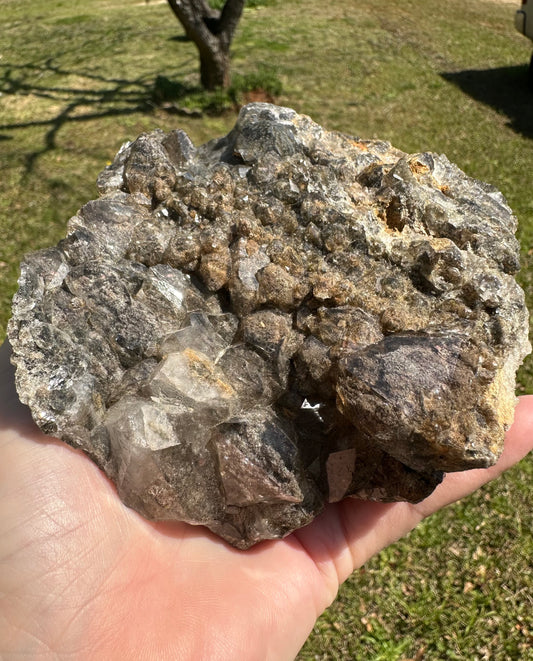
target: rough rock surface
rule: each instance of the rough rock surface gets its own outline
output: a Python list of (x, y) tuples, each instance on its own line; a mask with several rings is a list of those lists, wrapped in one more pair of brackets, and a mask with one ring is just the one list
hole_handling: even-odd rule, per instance
[(514, 412), (515, 371), (529, 350), (527, 313), (523, 293), (512, 275), (520, 268), (515, 219), (500, 192), (468, 177), (444, 157), (430, 153), (407, 155), (384, 142), (360, 140), (324, 129), (292, 110), (261, 103), (244, 107), (231, 133), (196, 149), (183, 131), (146, 133), (124, 147), (99, 177), (100, 199), (87, 203), (69, 223), (68, 236), (57, 245), (26, 257), (9, 327), (19, 392), (41, 429), (83, 450), (113, 479), (124, 502), (150, 518), (202, 523), (240, 549), (263, 539), (282, 536), (311, 521), (327, 502), (351, 496), (370, 499), (419, 501), (431, 492), (446, 472), (488, 466), (497, 459)]

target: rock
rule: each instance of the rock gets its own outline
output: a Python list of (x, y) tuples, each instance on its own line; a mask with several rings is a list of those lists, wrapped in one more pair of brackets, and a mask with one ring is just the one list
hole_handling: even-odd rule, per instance
[(85, 451), (114, 482), (123, 501), (150, 519), (186, 521), (207, 526), (239, 549), (283, 535), (310, 522), (327, 504), (347, 497), (418, 502), (431, 493), (445, 472), (487, 467), (497, 460), (515, 408), (515, 372), (530, 348), (524, 295), (513, 277), (520, 265), (515, 219), (500, 192), (468, 177), (443, 156), (429, 153), (408, 155), (383, 142), (362, 140), (326, 130), (289, 109), (265, 104), (244, 106), (233, 131), (196, 149), (183, 131), (148, 133), (123, 146), (115, 160), (99, 177), (100, 199), (87, 203), (69, 223), (68, 236), (56, 246), (26, 257), (8, 331), (20, 397), (42, 429)]

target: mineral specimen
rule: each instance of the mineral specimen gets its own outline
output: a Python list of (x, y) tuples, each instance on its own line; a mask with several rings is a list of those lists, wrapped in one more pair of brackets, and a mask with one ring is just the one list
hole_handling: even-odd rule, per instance
[(233, 131), (196, 149), (183, 131), (151, 132), (124, 146), (98, 179), (101, 198), (87, 203), (69, 223), (68, 235), (58, 246), (29, 255), (23, 264), (9, 329), (19, 394), (43, 430), (86, 452), (113, 480), (123, 501), (149, 518), (203, 524), (242, 550), (262, 539), (280, 537), (311, 521), (326, 503), (350, 496), (388, 501), (423, 499), (439, 484), (443, 473), (494, 464), (514, 412), (515, 371), (529, 350), (527, 313), (523, 293), (512, 276), (520, 266), (515, 219), (500, 192), (468, 177), (444, 157), (430, 153), (408, 155), (381, 141), (361, 140), (324, 129), (290, 109), (264, 104), (244, 106)]

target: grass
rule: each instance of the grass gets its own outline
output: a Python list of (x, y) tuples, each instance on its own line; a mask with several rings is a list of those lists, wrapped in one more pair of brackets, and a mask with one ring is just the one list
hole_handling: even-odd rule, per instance
[(533, 546), (530, 533), (530, 515), (532, 462), (523, 462), (520, 468), (512, 470), (496, 484), (441, 512), (425, 522), (406, 539), (385, 550), (352, 576), (342, 588), (337, 600), (320, 619), (299, 658), (303, 660), (356, 659), (387, 661), (413, 659), (494, 660), (533, 659), (532, 603), (530, 569)]
[[(322, 125), (366, 137), (386, 138), (405, 151), (442, 151), (469, 174), (497, 185), (507, 197), (519, 220), (524, 266), (520, 278), (533, 309), (533, 199), (531, 195), (533, 152), (533, 98), (524, 86), (531, 45), (513, 30), (514, 5), (486, 0), (410, 0), (360, 1), (271, 0), (247, 6), (234, 43), (233, 58), (237, 94), (246, 94), (242, 81), (270, 79), (277, 101), (310, 115)], [(82, 203), (96, 196), (95, 178), (123, 142), (153, 128), (184, 128), (196, 144), (228, 131), (236, 118), (230, 102), (219, 116), (204, 112), (215, 100), (198, 91), (197, 56), (165, 4), (110, 0), (86, 0), (81, 13), (67, 0), (2, 0), (3, 28), (0, 38), (0, 337), (6, 324), (22, 253), (55, 243), (64, 234), (66, 222)], [(345, 583), (337, 600), (320, 619), (299, 657), (300, 661), (360, 659), (374, 661), (462, 659), (466, 661), (533, 659), (531, 502), (533, 494), (533, 462), (530, 457), (496, 483), (426, 521), (406, 539), (383, 551)], [(529, 358), (520, 372), (520, 391), (533, 393), (533, 361)], [(162, 79), (171, 83), (171, 99), (160, 99)]]

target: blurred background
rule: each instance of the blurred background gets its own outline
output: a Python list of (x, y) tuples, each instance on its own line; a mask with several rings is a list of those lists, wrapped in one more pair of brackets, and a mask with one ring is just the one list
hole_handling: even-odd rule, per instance
[[(95, 177), (112, 159), (122, 143), (155, 128), (184, 128), (196, 145), (225, 133), (233, 126), (239, 107), (249, 101), (268, 101), (292, 107), (325, 126), (364, 138), (384, 138), (406, 152), (432, 151), (445, 154), (470, 176), (490, 182), (502, 191), (518, 218), (523, 264), (520, 280), (533, 309), (533, 92), (528, 87), (528, 66), (533, 45), (513, 27), (519, 0), (383, 0), (379, 4), (370, 0), (248, 0), (238, 26), (231, 49), (231, 87), (207, 92), (200, 85), (198, 53), (165, 0), (85, 0), (84, 4), (58, 0), (1, 0), (3, 24), (0, 45), (0, 341), (3, 337), (23, 253), (54, 244), (64, 236), (67, 221), (83, 203), (97, 196)], [(413, 534), (380, 554), (350, 578), (329, 610), (322, 616), (298, 658), (302, 660), (486, 660), (533, 659), (532, 532), (533, 458), (529, 458), (495, 483), (423, 523)], [(519, 393), (533, 393), (533, 362), (530, 357), (519, 372)]]

